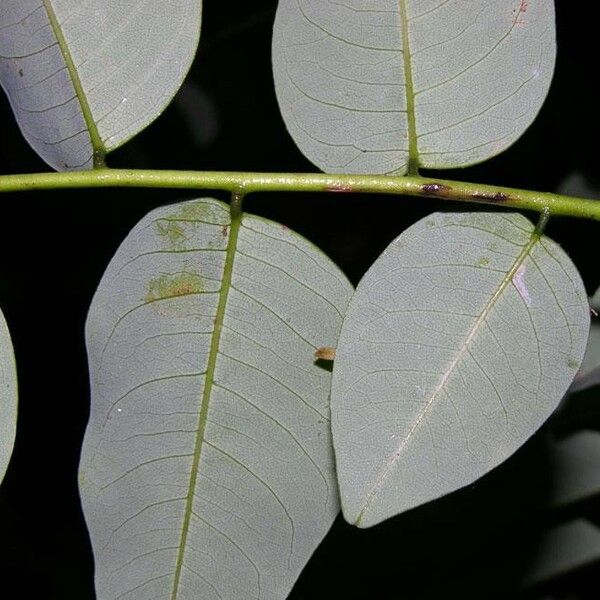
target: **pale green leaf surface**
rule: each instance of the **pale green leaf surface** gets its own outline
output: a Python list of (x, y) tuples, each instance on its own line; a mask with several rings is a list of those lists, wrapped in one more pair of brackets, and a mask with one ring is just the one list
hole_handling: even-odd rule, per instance
[(524, 579), (527, 585), (538, 584), (550, 579), (564, 574), (575, 569), (590, 565), (600, 560), (600, 529), (587, 520), (577, 519), (556, 527), (547, 532), (542, 539), (537, 553), (530, 568)]
[(39, 155), (56, 170), (92, 168), (95, 153), (101, 155), (118, 147), (154, 120), (167, 105), (179, 87), (194, 57), (199, 37), (202, 0), (94, 0), (3, 0), (0, 4), (0, 81), (7, 94), (23, 134)]
[(410, 167), (446, 168), (476, 163), (495, 155), (511, 145), (532, 122), (545, 98), (553, 72), (556, 51), (553, 1), (489, 0), (475, 2), (460, 0), (280, 0), (275, 23), (273, 43), (273, 66), (278, 102), (289, 132), (304, 155), (326, 172), (378, 173), (405, 174)]
[(406, 230), (389, 246), (362, 279), (351, 302), (340, 334), (332, 381), (332, 427), (343, 513), (349, 522), (366, 527), (469, 484), (502, 462), (532, 435), (556, 407), (581, 364), (589, 327), (589, 303), (578, 272), (563, 251), (551, 239), (540, 237), (528, 220), (517, 214), (479, 213), (449, 213), (431, 215)]
[(591, 430), (585, 430), (576, 433), (553, 445), (551, 457), (552, 487), (551, 504), (561, 506), (580, 501), (600, 494), (600, 432)]
[(352, 288), (337, 267), (311, 244), (282, 225), (248, 215), (231, 223), (228, 206), (214, 200), (203, 200), (157, 209), (141, 221), (131, 232), (108, 267), (90, 309), (86, 332), (91, 374), (92, 404), (80, 468), (81, 495), (94, 549), (98, 598), (204, 599), (283, 599), (339, 510), (329, 423), (330, 373), (315, 364), (313, 353), (318, 346), (335, 345)]
[(8, 328), (2, 312), (0, 310), (0, 482), (3, 478), (12, 453), (15, 437), (17, 414), (17, 383), (16, 370), (12, 345)]

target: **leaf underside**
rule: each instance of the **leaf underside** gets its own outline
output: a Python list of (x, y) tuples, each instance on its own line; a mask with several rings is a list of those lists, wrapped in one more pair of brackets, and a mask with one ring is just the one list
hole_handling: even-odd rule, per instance
[(23, 134), (42, 159), (57, 170), (90, 169), (96, 160), (126, 142), (156, 118), (171, 100), (184, 78), (195, 54), (200, 32), (201, 0), (178, 0), (167, 2), (156, 0), (96, 0), (92, 2), (77, 0), (3, 0), (0, 6), (0, 83), (6, 92)]
[(0, 483), (4, 477), (13, 449), (15, 437), (17, 414), (17, 383), (16, 370), (12, 345), (9, 332), (3, 315), (0, 310)]
[(289, 132), (305, 156), (326, 172), (405, 174), (418, 168), (450, 168), (480, 162), (506, 149), (526, 130), (537, 114), (547, 93), (553, 72), (556, 52), (553, 1), (523, 2), (519, 0), (487, 1), (439, 0), (351, 0), (344, 2), (324, 0), (279, 0), (273, 39), (273, 65), (278, 102)]
[(373, 265), (358, 286), (347, 313), (338, 344), (332, 384), (332, 427), (343, 513), (348, 521), (364, 528), (471, 483), (506, 459), (537, 430), (558, 404), (581, 364), (589, 328), (589, 304), (579, 274), (564, 252), (550, 239), (539, 235), (528, 220), (517, 214), (475, 213), (432, 214), (402, 233)]
[(304, 565), (329, 528), (339, 509), (329, 425), (330, 373), (317, 365), (312, 355), (317, 347), (335, 344), (352, 288), (344, 276), (320, 251), (284, 226), (248, 215), (231, 220), (227, 204), (205, 199), (155, 210), (135, 227), (110, 263), (91, 306), (86, 331), (91, 374), (92, 404), (80, 468), (80, 488), (95, 555), (97, 589), (100, 598), (284, 599)]

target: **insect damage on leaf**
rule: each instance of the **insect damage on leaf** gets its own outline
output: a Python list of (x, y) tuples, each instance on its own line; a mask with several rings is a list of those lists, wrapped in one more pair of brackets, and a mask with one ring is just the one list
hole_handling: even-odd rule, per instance
[(154, 302), (154, 301), (202, 293), (203, 289), (202, 280), (200, 276), (195, 273), (185, 273), (167, 274), (162, 274), (150, 280), (147, 287), (147, 293), (145, 297), (145, 302)]
[(336, 353), (336, 349), (332, 347), (326, 347), (321, 347), (315, 350), (314, 355), (315, 359), (319, 360), (323, 360), (334, 361)]

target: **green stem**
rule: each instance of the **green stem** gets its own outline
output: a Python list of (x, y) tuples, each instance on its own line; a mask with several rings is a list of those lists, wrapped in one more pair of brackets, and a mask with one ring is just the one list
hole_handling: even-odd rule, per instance
[(104, 168), (85, 171), (0, 176), (0, 192), (8, 192), (50, 189), (123, 187), (221, 190), (246, 194), (254, 192), (317, 192), (378, 193), (395, 195), (427, 197), (453, 201), (477, 203), (543, 212), (547, 211), (548, 215), (559, 215), (600, 220), (600, 201), (549, 193), (416, 176), (394, 177), (379, 175), (349, 175), (270, 173), (178, 171), (131, 170), (108, 169)]

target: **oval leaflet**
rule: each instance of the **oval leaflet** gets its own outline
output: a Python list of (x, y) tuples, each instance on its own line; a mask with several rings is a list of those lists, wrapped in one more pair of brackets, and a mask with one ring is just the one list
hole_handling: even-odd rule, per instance
[(471, 483), (506, 459), (538, 429), (558, 404), (581, 364), (589, 329), (590, 316), (586, 293), (576, 268), (556, 243), (541, 234), (520, 214), (476, 213), (439, 213), (423, 219), (400, 235), (384, 252), (360, 282), (348, 309), (338, 344), (332, 383), (332, 427), (343, 513), (348, 521), (364, 528)]

